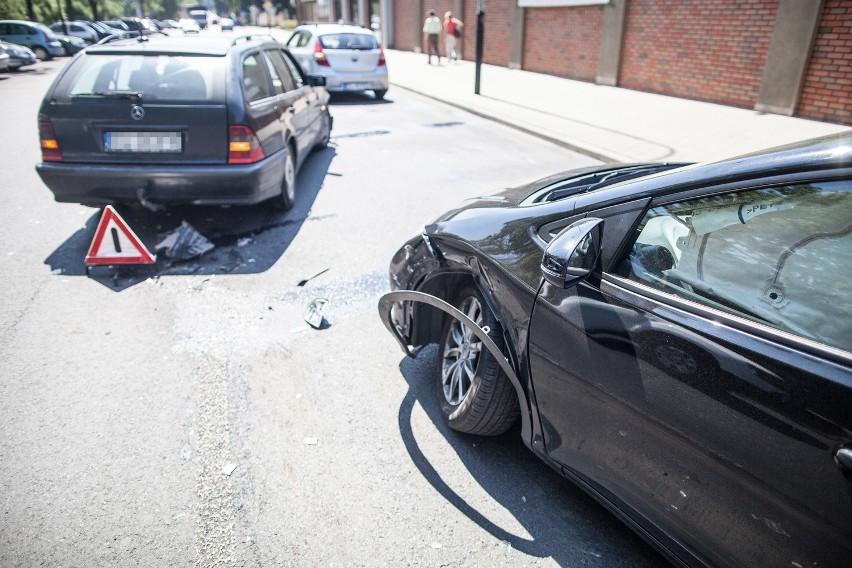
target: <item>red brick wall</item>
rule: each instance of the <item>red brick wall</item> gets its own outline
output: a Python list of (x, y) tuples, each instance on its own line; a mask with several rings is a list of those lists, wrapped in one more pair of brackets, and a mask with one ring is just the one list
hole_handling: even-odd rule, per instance
[(819, 120), (852, 125), (852, 0), (825, 0), (821, 18), (803, 85), (796, 115)]
[(778, 7), (778, 0), (705, 0), (693, 2), (686, 0), (631, 0), (628, 5), (618, 86), (639, 90), (748, 108), (753, 108), (757, 98)]
[(414, 32), (413, 27), (417, 21), (421, 22), (418, 29), (422, 29), (422, 19), (414, 16), (414, 3), (409, 0), (395, 0), (393, 3), (393, 45), (395, 49), (409, 51), (413, 51), (415, 46), (414, 41)]
[(603, 7), (598, 5), (566, 8), (543, 8), (526, 10), (525, 19), (523, 69), (543, 73), (584, 81), (596, 81), (603, 23)]
[[(486, 0), (485, 5), (484, 34), (483, 43), (483, 63), (504, 66), (508, 66), (510, 49), (512, 17), (512, 8), (516, 2), (512, 0)], [(464, 17), (459, 18), (465, 23), (464, 30), (463, 48), (461, 54), (462, 58), (473, 61), (475, 57), (477, 18), (476, 14), (478, 1), (474, 0), (465, 0), (464, 5)]]

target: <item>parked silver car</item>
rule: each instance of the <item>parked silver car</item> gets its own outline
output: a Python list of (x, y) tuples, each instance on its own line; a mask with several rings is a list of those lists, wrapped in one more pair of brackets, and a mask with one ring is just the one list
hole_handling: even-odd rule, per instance
[(66, 21), (64, 22), (58, 21), (50, 25), (50, 28), (54, 33), (62, 35), (78, 37), (84, 40), (88, 44), (97, 43), (100, 38), (97, 30), (86, 23), (74, 21)]
[(0, 45), (0, 71), (4, 71), (8, 70), (10, 57), (5, 51), (5, 49)]
[(0, 46), (6, 53), (9, 57), (8, 70), (17, 70), (24, 66), (35, 64), (38, 60), (34, 52), (28, 48), (23, 46), (2, 41), (0, 41)]
[(331, 92), (350, 92), (373, 91), (377, 99), (383, 99), (389, 87), (388, 72), (382, 48), (371, 31), (357, 26), (341, 24), (310, 24), (297, 27), (286, 44), (289, 50), (308, 74), (326, 76), (326, 89)]

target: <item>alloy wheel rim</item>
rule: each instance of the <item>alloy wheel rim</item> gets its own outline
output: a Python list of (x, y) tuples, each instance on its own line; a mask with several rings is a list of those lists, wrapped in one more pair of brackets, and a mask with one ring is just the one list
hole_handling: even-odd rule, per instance
[(284, 174), (285, 178), (285, 190), (290, 201), (292, 202), (295, 196), (295, 172), (291, 154), (288, 150), (285, 160), (285, 170)]
[[(457, 406), (463, 402), (470, 391), (482, 347), (482, 343), (467, 325), (454, 319), (445, 343), (442, 366), (442, 389), (446, 402), (453, 406)], [(473, 296), (464, 301), (460, 310), (469, 317), (481, 328), (483, 321), (482, 309), (478, 300)]]

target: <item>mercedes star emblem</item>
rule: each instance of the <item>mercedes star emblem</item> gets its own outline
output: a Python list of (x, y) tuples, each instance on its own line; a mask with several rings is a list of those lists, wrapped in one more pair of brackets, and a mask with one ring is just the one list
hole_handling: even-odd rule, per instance
[(132, 105), (130, 113), (131, 117), (135, 120), (140, 120), (145, 116), (145, 111), (143, 107), (136, 105)]

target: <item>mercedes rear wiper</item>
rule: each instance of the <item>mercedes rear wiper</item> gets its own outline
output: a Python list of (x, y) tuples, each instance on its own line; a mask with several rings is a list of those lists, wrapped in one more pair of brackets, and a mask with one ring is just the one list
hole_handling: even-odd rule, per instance
[(138, 91), (99, 91), (86, 94), (80, 94), (75, 96), (94, 97), (115, 98), (120, 99), (141, 100), (143, 93)]

